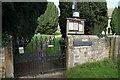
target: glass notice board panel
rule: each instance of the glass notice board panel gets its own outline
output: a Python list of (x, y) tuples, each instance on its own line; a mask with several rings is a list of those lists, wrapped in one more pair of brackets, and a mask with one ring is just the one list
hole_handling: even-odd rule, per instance
[(78, 23), (75, 22), (74, 24), (73, 22), (74, 30), (78, 30)]
[(81, 24), (79, 24), (79, 31), (83, 31), (83, 25)]
[(73, 22), (70, 22), (69, 25), (69, 30), (73, 30)]

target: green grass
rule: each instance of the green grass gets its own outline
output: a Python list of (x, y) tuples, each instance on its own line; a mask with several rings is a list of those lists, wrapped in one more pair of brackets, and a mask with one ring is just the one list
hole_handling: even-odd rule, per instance
[[(59, 45), (59, 40), (63, 39), (61, 37), (57, 37), (55, 40), (55, 45), (53, 39), (51, 43), (52, 44), (49, 43), (48, 45), (54, 45), (54, 47), (47, 47), (46, 52), (47, 56), (48, 55), (50, 56), (47, 58), (53, 59), (57, 57), (59, 59), (57, 60), (53, 60), (53, 63), (56, 65), (60, 65), (64, 64), (60, 61), (61, 55), (60, 57), (61, 52), (60, 43)], [(58, 56), (55, 56), (56, 55)]]
[[(32, 37), (33, 41), (33, 45), (31, 41), (25, 48), (25, 53), (28, 54), (36, 52), (37, 47), (36, 49), (36, 47), (41, 45), (40, 44), (41, 37), (42, 36), (43, 39), (42, 42), (45, 42), (46, 36), (48, 40), (50, 37), (50, 35), (41, 35), (40, 37), (37, 37), (38, 40), (36, 44), (35, 38), (36, 40), (36, 35), (34, 35), (33, 39)], [(53, 37), (53, 36), (52, 35), (52, 37)]]
[(61, 35), (61, 33), (52, 33), (52, 35)]
[(105, 61), (101, 61), (90, 63), (81, 64), (80, 66), (80, 64), (75, 67), (70, 69), (66, 71), (66, 74), (67, 78), (118, 78), (118, 67), (117, 62), (115, 62), (111, 60), (103, 60)]
[(47, 54), (50, 55), (57, 53), (60, 53), (61, 49), (60, 51), (60, 47), (59, 40), (61, 40), (61, 37), (57, 37), (55, 40), (55, 45), (53, 39), (51, 43), (52, 44), (48, 43), (48, 45), (54, 45), (54, 47), (47, 47)]

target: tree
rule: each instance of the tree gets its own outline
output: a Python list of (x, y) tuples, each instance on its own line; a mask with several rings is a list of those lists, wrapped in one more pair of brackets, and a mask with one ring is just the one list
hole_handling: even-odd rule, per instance
[(118, 7), (118, 21), (119, 27), (118, 30), (119, 28), (119, 33), (118, 33), (120, 36), (120, 2), (119, 0)]
[(68, 18), (72, 17), (72, 2), (59, 2), (60, 13), (59, 20), (59, 25), (61, 30), (62, 36), (63, 37), (65, 38), (66, 32), (66, 25), (67, 21), (66, 18)]
[[(17, 3), (19, 2), (3, 2), (2, 5), (2, 32), (3, 34), (6, 33), (16, 39), (17, 36), (22, 37), (28, 37), (30, 40), (34, 34), (34, 33), (36, 29), (37, 24), (37, 20), (38, 16), (39, 16), (45, 12), (47, 6), (47, 2), (23, 2)], [(4, 39), (5, 35), (4, 37), (3, 35), (3, 41)]]
[(120, 17), (120, 7), (116, 8), (118, 7), (116, 7), (113, 12), (112, 15), (111, 23), (110, 23), (113, 34), (115, 33), (119, 35), (120, 35), (120, 23), (119, 25)]
[(39, 19), (36, 21), (38, 21), (38, 25), (36, 30), (35, 33), (39, 33), (40, 32), (42, 34), (50, 34), (54, 33), (57, 29), (58, 25), (58, 14), (59, 16), (58, 12), (58, 8), (55, 7), (57, 6), (53, 4), (55, 3), (49, 2), (47, 6), (47, 8), (44, 14), (37, 18)]
[[(77, 6), (77, 10), (80, 11), (80, 19), (86, 19), (85, 26), (85, 34), (99, 34), (104, 30), (106, 29), (108, 21), (107, 10), (107, 3), (105, 2), (78, 2)], [(72, 14), (72, 3), (66, 3), (62, 2), (62, 4), (61, 2), (59, 6), (60, 8), (61, 14), (59, 18), (59, 22), (61, 30), (64, 30), (60, 32), (63, 34), (64, 38), (65, 37), (65, 33), (66, 29), (65, 30), (66, 24), (66, 18), (69, 17), (73, 17), (71, 16)], [(67, 15), (69, 16), (66, 16)]]

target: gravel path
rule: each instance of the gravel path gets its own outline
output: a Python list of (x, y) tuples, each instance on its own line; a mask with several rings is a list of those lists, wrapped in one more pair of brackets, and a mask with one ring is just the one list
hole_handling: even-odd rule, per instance
[(65, 78), (65, 74), (64, 76), (65, 71), (61, 71), (57, 72), (49, 73), (44, 74), (40, 74), (33, 76), (24, 76), (18, 78)]

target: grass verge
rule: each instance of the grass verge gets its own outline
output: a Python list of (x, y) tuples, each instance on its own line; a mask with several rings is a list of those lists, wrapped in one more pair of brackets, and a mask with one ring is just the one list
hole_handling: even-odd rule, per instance
[(105, 61), (100, 61), (91, 63), (87, 63), (78, 65), (77, 66), (66, 71), (66, 74), (67, 78), (118, 78), (118, 67), (117, 62), (115, 62), (111, 60), (103, 60)]

